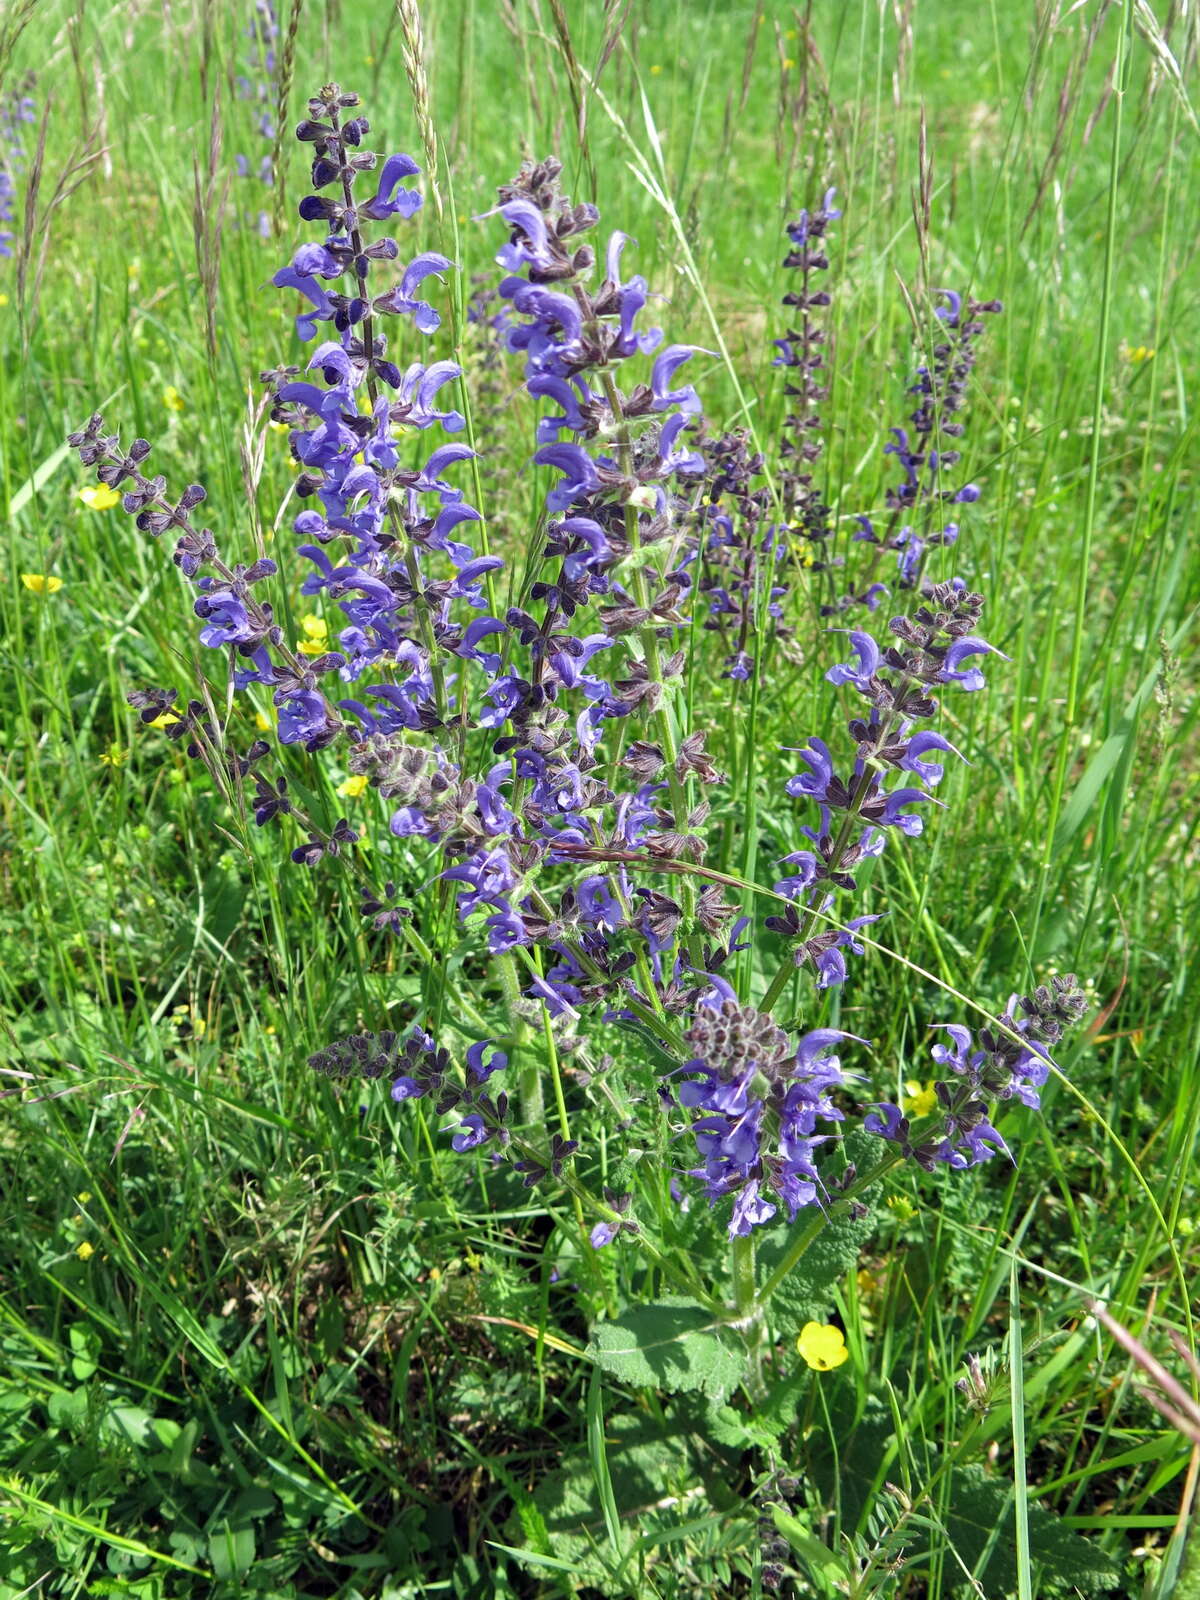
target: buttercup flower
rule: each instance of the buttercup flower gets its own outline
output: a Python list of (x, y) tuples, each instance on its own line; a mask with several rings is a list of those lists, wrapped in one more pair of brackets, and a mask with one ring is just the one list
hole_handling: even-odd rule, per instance
[(806, 1364), (815, 1371), (826, 1371), (834, 1369), (850, 1358), (842, 1331), (834, 1325), (820, 1324), (812, 1320), (805, 1325), (797, 1339), (797, 1347)]
[(86, 486), (77, 491), (77, 497), (88, 509), (100, 511), (110, 509), (120, 503), (121, 495), (117, 490), (106, 484)]

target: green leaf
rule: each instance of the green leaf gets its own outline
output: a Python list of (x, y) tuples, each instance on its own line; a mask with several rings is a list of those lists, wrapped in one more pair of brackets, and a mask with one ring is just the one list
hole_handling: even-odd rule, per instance
[(76, 1323), (69, 1328), (68, 1339), (72, 1352), (71, 1367), (73, 1376), (82, 1381), (92, 1376), (98, 1368), (101, 1349), (101, 1340), (96, 1330), (88, 1324)]
[(235, 1528), (222, 1517), (208, 1535), (208, 1553), (214, 1572), (219, 1579), (229, 1579), (245, 1574), (253, 1564), (256, 1556), (256, 1540), (252, 1525), (248, 1522), (243, 1526)]
[(681, 1297), (665, 1297), (657, 1302), (627, 1309), (617, 1319), (595, 1325), (588, 1354), (604, 1370), (624, 1383), (670, 1393), (699, 1389), (716, 1396), (728, 1393), (736, 1384), (744, 1371), (744, 1358), (733, 1332), (714, 1321), (710, 1313), (697, 1303)]
[(86, 1390), (81, 1387), (72, 1391), (58, 1390), (52, 1392), (47, 1403), (47, 1409), (51, 1425), (73, 1431), (82, 1426), (86, 1418), (88, 1410), (88, 1400)]
[[(999, 1524), (1002, 1529), (986, 1568), (986, 1586), (992, 1588), (999, 1580), (1007, 1589), (1016, 1583), (1015, 1538), (1012, 1485), (987, 1473), (982, 1466), (974, 1464), (955, 1469), (951, 1513), (948, 1523), (948, 1534), (974, 1571), (974, 1565), (966, 1551), (982, 1552)], [(1034, 1502), (1029, 1508), (1029, 1537), (1032, 1562), (1043, 1569), (1038, 1593), (1075, 1589), (1091, 1591), (1117, 1583), (1121, 1571), (1097, 1544), (1085, 1540), (1064, 1525), (1059, 1517)]]
[(832, 1597), (849, 1591), (850, 1574), (845, 1559), (827, 1546), (802, 1523), (798, 1517), (775, 1505), (770, 1508), (775, 1527), (788, 1542), (794, 1552), (806, 1565), (810, 1579), (819, 1589), (821, 1593)]

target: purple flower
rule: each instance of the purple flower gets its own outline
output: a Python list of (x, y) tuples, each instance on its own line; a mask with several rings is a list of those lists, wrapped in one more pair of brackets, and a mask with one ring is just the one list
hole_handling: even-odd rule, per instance
[(360, 208), (360, 215), (376, 221), (383, 221), (396, 214), (409, 220), (421, 206), (424, 200), (418, 191), (400, 188), (403, 178), (418, 176), (421, 169), (407, 154), (397, 153), (387, 158), (381, 168), (376, 195)]
[(549, 234), (540, 209), (531, 200), (515, 198), (475, 219), (481, 221), (492, 215), (500, 214), (512, 229), (516, 237), (499, 251), (495, 260), (511, 274), (519, 273), (524, 267), (532, 267), (541, 271), (554, 271), (555, 261), (549, 249)]
[(491, 1041), (485, 1040), (472, 1045), (467, 1050), (466, 1061), (470, 1076), (478, 1083), (485, 1083), (491, 1075), (504, 1069), (508, 1063), (508, 1055), (501, 1050), (492, 1050), (490, 1055), (485, 1058), (485, 1053), (491, 1049)]
[(921, 789), (911, 788), (900, 788), (887, 794), (884, 810), (877, 820), (882, 826), (896, 826), (902, 832), (911, 837), (918, 837), (924, 829), (924, 818), (906, 813), (902, 808), (908, 805), (923, 803), (939, 804)]
[(310, 748), (316, 748), (328, 742), (340, 731), (341, 725), (332, 715), (325, 698), (314, 690), (282, 690), (274, 697), (278, 711), (278, 733), (281, 744), (304, 743)]
[(459, 1126), (460, 1131), (451, 1138), (452, 1148), (457, 1152), (464, 1152), (477, 1147), (489, 1139), (490, 1131), (483, 1117), (478, 1112), (472, 1112), (463, 1118)]
[(700, 351), (700, 347), (685, 345), (671, 345), (659, 354), (652, 367), (651, 387), (654, 398), (653, 409), (657, 411), (677, 409), (689, 416), (698, 415), (703, 409), (695, 389), (690, 386), (674, 390), (669, 387), (678, 368), (696, 353), (711, 353)]
[(751, 1180), (737, 1194), (734, 1200), (729, 1231), (731, 1238), (749, 1235), (752, 1229), (770, 1220), (776, 1213), (776, 1206), (760, 1196), (758, 1180)]
[(251, 621), (243, 598), (226, 589), (211, 589), (194, 602), (194, 613), (208, 624), (200, 632), (200, 641), (211, 649), (231, 644), (252, 644), (261, 637), (261, 629)]
[(328, 293), (294, 262), (292, 266), (283, 268), (276, 272), (272, 280), (276, 287), (296, 289), (311, 302), (313, 310), (299, 314), (296, 319), (296, 334), (303, 340), (308, 341), (316, 335), (315, 322), (333, 320), (334, 308)]
[(985, 687), (985, 681), (981, 670), (977, 667), (960, 668), (960, 663), (971, 656), (995, 652), (1005, 660), (1010, 659), (981, 638), (968, 635), (955, 639), (946, 652), (942, 669), (936, 680), (943, 683), (956, 683), (965, 691), (976, 691)]
[(880, 668), (880, 650), (874, 638), (862, 631), (853, 630), (848, 633), (852, 647), (857, 658), (857, 665), (849, 664), (836, 665), (828, 670), (825, 675), (828, 681), (836, 685), (851, 683), (863, 694), (869, 694), (871, 681)]
[(448, 258), (430, 251), (416, 257), (404, 272), (400, 284), (376, 298), (373, 303), (374, 310), (396, 314), (411, 315), (418, 331), (427, 334), (434, 332), (441, 324), (440, 314), (426, 301), (416, 297), (415, 291), (421, 282), (430, 275), (441, 275), (453, 265)]
[(823, 804), (828, 800), (830, 785), (836, 782), (833, 769), (832, 756), (826, 744), (814, 735), (800, 752), (810, 771), (797, 775), (787, 781), (785, 788), (788, 794), (797, 798), (803, 797), (813, 799)]
[(936, 732), (925, 730), (913, 735), (907, 744), (906, 752), (898, 764), (901, 769), (913, 772), (928, 786), (937, 786), (944, 774), (944, 767), (940, 764), (921, 759), (927, 752), (933, 750), (945, 751), (962, 759), (960, 752)]
[(590, 494), (599, 487), (599, 481), (592, 458), (579, 445), (558, 444), (545, 447), (535, 453), (533, 460), (536, 464), (545, 464), (553, 467), (563, 474), (562, 482), (547, 496), (546, 505), (552, 512), (565, 510), (572, 502)]

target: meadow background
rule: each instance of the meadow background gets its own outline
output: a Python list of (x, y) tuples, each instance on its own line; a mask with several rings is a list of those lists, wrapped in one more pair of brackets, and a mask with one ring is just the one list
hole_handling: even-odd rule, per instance
[[(0, 488), (5, 506), (0, 649), (0, 1594), (357, 1596), (756, 1595), (772, 1472), (804, 1476), (789, 1494), (794, 1594), (1057, 1593), (978, 1493), (989, 1482), (1073, 1539), (1064, 1592), (1168, 1594), (1196, 1478), (1196, 1456), (1138, 1395), (1136, 1371), (1084, 1315), (1094, 1293), (1172, 1364), (1167, 1328), (1194, 1342), (1200, 1056), (1195, 512), (1200, 205), (1194, 14), (1156, 2), (820, 6), (445, 0), (423, 12), (443, 214), (428, 202), (403, 248), (440, 249), (462, 265), (441, 347), (465, 365), (492, 546), (519, 557), (545, 487), (530, 470), (533, 410), (463, 312), (476, 275), (496, 279), (497, 221), (475, 222), (526, 154), (558, 153), (571, 191), (632, 236), (670, 338), (728, 351), (693, 373), (711, 419), (777, 438), (784, 400), (769, 341), (786, 330), (783, 224), (835, 183), (845, 219), (832, 230), (828, 499), (843, 514), (882, 504), (884, 427), (901, 419), (914, 356), (908, 298), (943, 285), (1001, 299), (974, 376), (965, 475), (982, 485), (956, 565), (987, 598), (988, 637), (1009, 655), (946, 730), (971, 756), (923, 840), (883, 861), (872, 886), (883, 953), (859, 965), (840, 1022), (875, 1039), (879, 1092), (925, 1073), (925, 1018), (950, 1012), (940, 984), (998, 1011), (1012, 990), (1072, 969), (1094, 985), (1096, 1008), (1043, 1112), (1006, 1122), (1016, 1160), (957, 1177), (908, 1177), (825, 1311), (845, 1328), (852, 1360), (824, 1375), (787, 1356), (790, 1388), (754, 1425), (592, 1376), (587, 1323), (633, 1290), (634, 1255), (572, 1255), (553, 1195), (487, 1187), (382, 1094), (340, 1095), (304, 1062), (336, 1034), (418, 1013), (429, 976), (363, 928), (352, 882), (292, 867), (172, 744), (138, 727), (124, 695), (147, 683), (188, 685), (201, 653), (177, 572), (119, 511), (91, 508), (63, 436), (95, 410), (156, 442), (156, 470), (206, 484), (224, 548), (242, 559), (287, 522), (287, 448), (261, 417), (258, 372), (298, 358), (290, 301), (268, 285), (297, 242), (305, 157), (284, 139), (282, 236), (263, 240), (254, 219), (276, 199), (234, 165), (267, 149), (237, 88), (251, 8), (228, 0), (16, 1), (0, 25), (4, 95), (34, 72), (11, 260), (0, 260)], [(801, 573), (793, 591), (804, 664), (774, 658), (749, 722), (715, 672), (692, 681), (693, 711), (737, 785), (719, 817), (725, 861), (764, 883), (795, 832), (782, 790), (796, 746), (832, 715), (823, 673), (840, 649), (814, 620)], [(374, 148), (421, 151), (396, 15), (384, 7), (304, 0), (289, 117), (330, 77), (364, 94)], [(978, 1357), (988, 1402), (972, 1412), (954, 1385)], [(339, 776), (293, 752), (296, 773), (331, 797)], [(875, 1452), (866, 1469), (837, 1453), (853, 1422)], [(581, 133), (572, 98), (610, 50)], [(475, 981), (448, 950), (451, 984)]]

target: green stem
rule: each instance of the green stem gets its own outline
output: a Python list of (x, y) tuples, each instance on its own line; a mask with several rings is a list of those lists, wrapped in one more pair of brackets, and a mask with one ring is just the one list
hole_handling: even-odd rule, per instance
[(734, 1309), (740, 1318), (752, 1317), (756, 1309), (756, 1249), (753, 1234), (733, 1238), (731, 1250), (731, 1271), (734, 1294)]
[(501, 952), (494, 957), (496, 971), (503, 991), (511, 1036), (522, 1126), (528, 1129), (539, 1129), (544, 1125), (545, 1107), (540, 1064), (535, 1054), (528, 1049), (532, 1031), (520, 1011), (520, 987), (514, 960), (509, 952)]
[(784, 1258), (757, 1292), (756, 1301), (759, 1308), (765, 1308), (782, 1282), (794, 1268), (831, 1218), (850, 1201), (876, 1183), (904, 1158), (898, 1152), (887, 1156), (839, 1194), (836, 1202), (823, 1212), (818, 1212), (802, 1230)]

